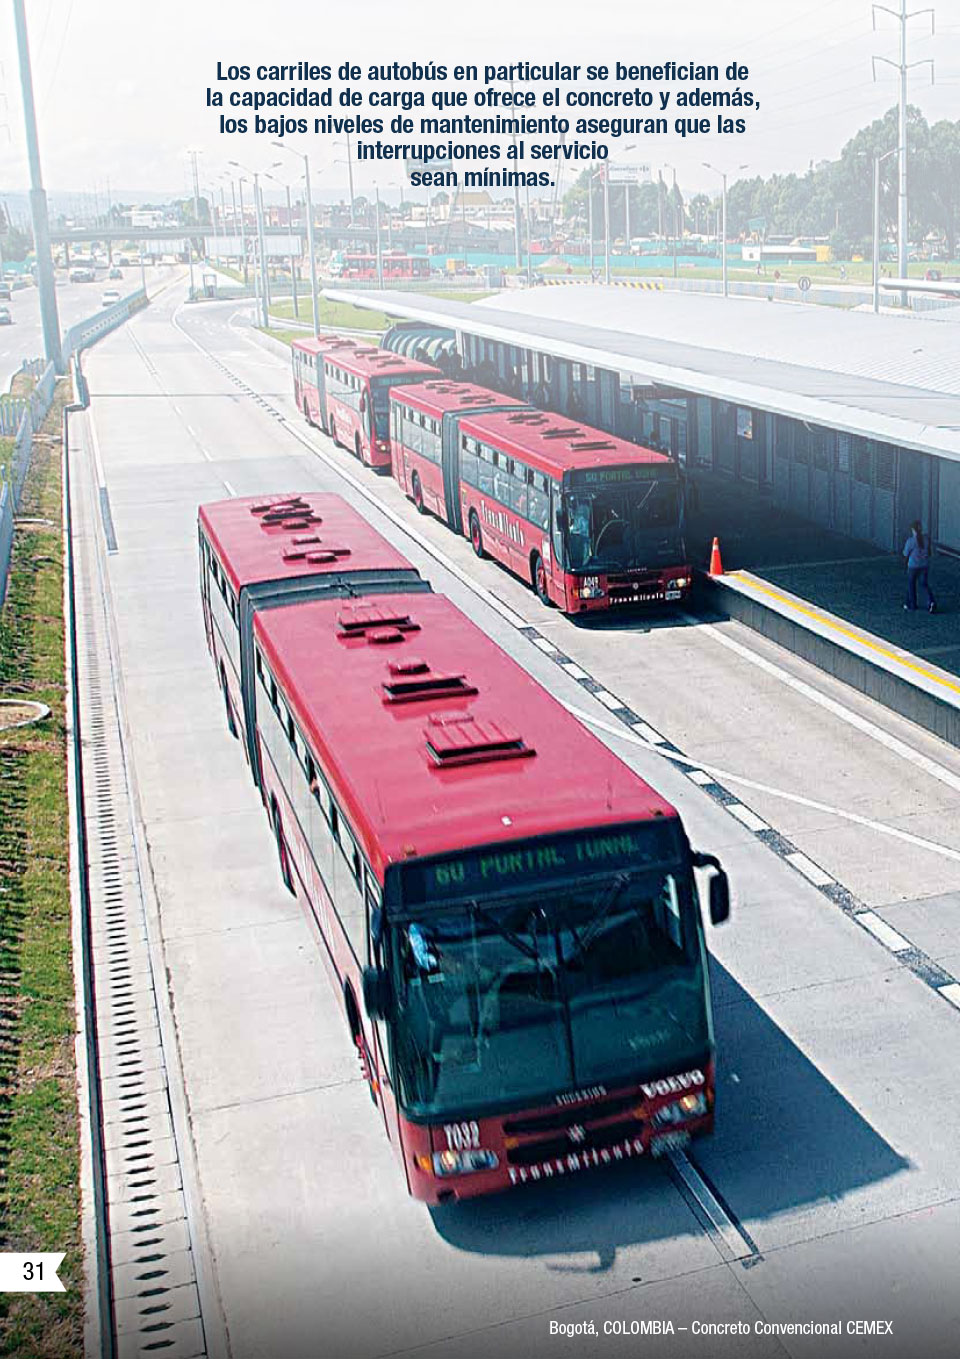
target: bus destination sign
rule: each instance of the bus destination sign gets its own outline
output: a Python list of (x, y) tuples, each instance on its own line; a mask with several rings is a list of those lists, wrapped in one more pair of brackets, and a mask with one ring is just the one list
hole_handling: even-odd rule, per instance
[(407, 862), (403, 867), (402, 895), (405, 903), (430, 902), (472, 894), (496, 893), (515, 883), (521, 889), (539, 881), (628, 868), (637, 869), (675, 861), (678, 856), (675, 827), (669, 819), (634, 827), (495, 846), (445, 859)]
[(575, 486), (588, 486), (615, 485), (662, 479), (674, 473), (675, 467), (666, 457), (663, 462), (652, 464), (636, 464), (621, 466), (573, 469), (570, 474), (571, 484)]

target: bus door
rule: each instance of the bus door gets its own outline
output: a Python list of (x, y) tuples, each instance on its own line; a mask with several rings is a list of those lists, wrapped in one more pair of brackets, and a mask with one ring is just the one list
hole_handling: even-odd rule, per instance
[(325, 434), (329, 434), (326, 395), (325, 370), (323, 355), (319, 353), (313, 356), (313, 370), (316, 382), (318, 401), (318, 420), (321, 428)]
[(373, 450), (372, 425), (372, 392), (369, 382), (365, 382), (359, 399), (359, 408), (364, 438), (369, 449)]
[[(387, 1134), (392, 1142), (397, 1142), (399, 1132), (396, 1095), (391, 1081), (389, 1040), (386, 1021), (381, 1018), (372, 1021), (368, 1018), (373, 1036), (371, 1059), (374, 1065), (373, 1075), (377, 1085), (378, 1101)], [(371, 964), (382, 968), (384, 964), (381, 946), (379, 888), (368, 869), (366, 869), (366, 894), (368, 925), (368, 957)]]
[(459, 421), (457, 412), (445, 412), (442, 419), (441, 456), (443, 476), (443, 484), (447, 523), (458, 534), (462, 532), (462, 520), (460, 496)]

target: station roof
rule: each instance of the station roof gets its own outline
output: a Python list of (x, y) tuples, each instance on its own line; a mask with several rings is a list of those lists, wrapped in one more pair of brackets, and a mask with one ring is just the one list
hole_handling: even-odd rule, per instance
[(960, 461), (960, 337), (955, 326), (932, 324), (929, 314), (869, 314), (816, 305), (717, 295), (571, 285), (507, 291), (478, 303), (462, 303), (389, 290), (324, 289), (328, 297), (449, 328), (630, 375), (636, 382), (722, 399)]

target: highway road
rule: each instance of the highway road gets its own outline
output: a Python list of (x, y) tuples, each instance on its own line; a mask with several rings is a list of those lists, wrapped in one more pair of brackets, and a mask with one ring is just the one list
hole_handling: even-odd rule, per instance
[[(0, 326), (0, 391), (8, 391), (12, 375), (19, 370), (23, 359), (43, 356), (44, 351), (38, 289), (33, 286), (11, 291), (11, 301), (1, 304), (9, 307), (14, 322), (8, 326)], [(96, 281), (88, 283), (69, 283), (66, 270), (56, 269), (57, 299), (61, 333), (73, 325), (96, 314), (100, 308), (102, 292), (108, 287), (119, 289), (124, 296), (140, 286), (140, 271), (138, 266), (123, 269), (123, 280), (108, 280), (106, 269), (98, 269)], [(166, 279), (173, 270), (163, 267), (154, 267), (147, 270), (148, 288)]]
[[(960, 1090), (955, 1078), (960, 1011), (960, 759), (958, 753), (734, 624), (682, 617), (576, 624), (542, 608), (530, 591), (410, 505), (392, 482), (374, 476), (296, 415), (287, 364), (253, 340), (244, 314), (228, 303), (186, 307), (178, 285), (86, 356), (93, 409), (78, 425), (76, 476), (86, 488), (85, 528), (98, 545), (84, 588), (107, 591), (131, 811), (143, 840), (152, 970), (172, 1019), (166, 1059), (189, 1145), (180, 1149), (208, 1352), (246, 1359), (409, 1355), (464, 1359), (489, 1354), (622, 1356), (955, 1356), (960, 1314), (955, 1262), (960, 1256)], [(223, 496), (308, 489), (341, 492), (431, 580), (680, 809), (695, 846), (719, 854), (732, 879), (735, 912), (727, 927), (709, 930), (719, 1060), (717, 1133), (675, 1163), (626, 1165), (434, 1212), (408, 1200), (301, 906), (282, 889), (271, 835), (238, 747), (229, 737), (203, 634), (196, 575), (196, 504)], [(841, 1335), (784, 1334), (769, 1328), (808, 1322), (840, 1323)], [(747, 1335), (697, 1335), (702, 1324), (744, 1324)], [(854, 1322), (890, 1323), (889, 1334), (847, 1334)], [(550, 1328), (592, 1324), (599, 1332), (571, 1338)], [(661, 1321), (667, 1334), (630, 1334), (633, 1324)]]

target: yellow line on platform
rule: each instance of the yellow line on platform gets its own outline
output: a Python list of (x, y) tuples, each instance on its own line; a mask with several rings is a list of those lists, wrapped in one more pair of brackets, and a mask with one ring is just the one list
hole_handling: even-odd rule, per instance
[(813, 608), (799, 603), (742, 572), (731, 572), (719, 579), (736, 580), (751, 589), (768, 596), (792, 611), (813, 619), (825, 627), (873, 651), (896, 664), (915, 672), (939, 686), (960, 694), (960, 683), (952, 681), (914, 660), (908, 660), (871, 638), (841, 624), (832, 617)]

